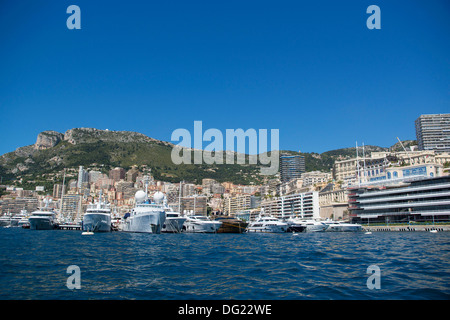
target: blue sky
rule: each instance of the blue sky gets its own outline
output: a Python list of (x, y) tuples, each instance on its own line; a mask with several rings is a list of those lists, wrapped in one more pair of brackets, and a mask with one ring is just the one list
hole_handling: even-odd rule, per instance
[[(203, 121), (203, 129), (279, 129), (281, 149), (309, 152), (320, 152), (359, 144), (389, 146), (399, 139), (415, 139), (414, 120), (421, 114), (450, 112), (450, 2), (446, 0), (418, 1), (377, 0), (305, 1), (223, 0), (183, 1), (55, 1), (25, 1), (5, 0), (0, 3), (0, 136), (0, 154), (12, 151), (21, 146), (33, 144), (39, 132), (46, 130), (62, 132), (77, 127), (137, 131), (157, 139), (169, 141), (173, 131), (178, 128), (193, 130), (194, 120)], [(81, 10), (81, 30), (70, 30), (66, 28), (67, 6), (77, 4)], [(381, 8), (381, 30), (368, 30), (366, 8), (373, 3)]]

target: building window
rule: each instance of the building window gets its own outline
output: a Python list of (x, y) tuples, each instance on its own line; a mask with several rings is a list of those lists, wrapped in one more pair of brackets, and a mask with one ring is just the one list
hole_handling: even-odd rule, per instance
[(397, 171), (394, 171), (393, 173), (393, 177), (396, 178), (398, 177), (398, 175)]
[(391, 173), (389, 172), (387, 172), (387, 178), (390, 179), (391, 179)]

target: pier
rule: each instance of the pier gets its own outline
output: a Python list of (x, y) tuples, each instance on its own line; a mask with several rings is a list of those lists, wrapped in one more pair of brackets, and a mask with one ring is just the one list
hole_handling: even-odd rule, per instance
[(405, 226), (389, 226), (385, 225), (373, 226), (364, 226), (363, 224), (363, 230), (366, 231), (370, 231), (372, 232), (377, 231), (392, 232), (390, 231), (403, 232), (428, 232), (432, 230), (437, 230), (438, 232), (445, 231), (450, 231), (450, 225), (417, 225), (411, 226), (413, 225)]

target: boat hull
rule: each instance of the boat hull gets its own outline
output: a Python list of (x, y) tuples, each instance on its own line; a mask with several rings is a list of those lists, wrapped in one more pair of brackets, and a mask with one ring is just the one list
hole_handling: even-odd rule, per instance
[(248, 223), (243, 221), (233, 220), (229, 220), (225, 219), (223, 220), (219, 220), (223, 223), (217, 231), (217, 233), (243, 233), (245, 232), (248, 225)]
[(220, 227), (222, 223), (220, 222), (209, 221), (200, 223), (195, 221), (191, 221), (187, 220), (184, 225), (183, 227), (183, 231), (187, 233), (217, 233), (217, 231)]
[(275, 226), (250, 226), (247, 228), (247, 232), (252, 233), (285, 233), (287, 232), (288, 226), (281, 226), (277, 225)]
[(43, 217), (30, 217), (29, 220), (30, 229), (33, 230), (52, 230), (57, 228), (56, 222), (55, 224), (53, 220)]
[(167, 216), (165, 222), (162, 227), (161, 232), (166, 233), (178, 233), (182, 232), (184, 223), (185, 223), (186, 219), (186, 218), (179, 217), (173, 218), (167, 218)]
[(106, 214), (96, 213), (88, 213), (84, 215), (83, 220), (82, 229), (83, 231), (100, 232), (110, 232), (111, 230), (111, 219), (110, 215)]
[(162, 227), (165, 221), (165, 211), (155, 211), (154, 212), (150, 212), (128, 217), (123, 223), (122, 231), (127, 232), (148, 233), (152, 233), (157, 234), (161, 233)]
[(362, 231), (362, 226), (358, 225), (330, 225), (327, 229), (326, 231), (329, 232), (358, 232)]

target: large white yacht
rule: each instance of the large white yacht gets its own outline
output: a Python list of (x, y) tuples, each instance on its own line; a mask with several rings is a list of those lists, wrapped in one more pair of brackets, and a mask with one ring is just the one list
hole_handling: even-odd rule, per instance
[(22, 227), (27, 224), (29, 223), (28, 220), (28, 215), (27, 210), (23, 209), (24, 210), (21, 210), (19, 214), (17, 214), (11, 217), (11, 227)]
[(329, 226), (319, 221), (314, 220), (312, 219), (292, 218), (291, 218), (287, 220), (288, 222), (289, 223), (306, 227), (305, 233), (306, 232), (320, 232), (325, 231), (328, 227)]
[(209, 217), (200, 215), (186, 215), (186, 220), (183, 227), (183, 231), (189, 233), (216, 233), (222, 224), (222, 222), (209, 219)]
[(111, 232), (111, 212), (110, 205), (102, 201), (102, 193), (100, 192), (99, 200), (96, 203), (88, 205), (86, 212), (83, 217), (82, 228), (84, 231), (97, 232)]
[(256, 220), (249, 223), (247, 227), (247, 232), (252, 232), (275, 233), (284, 233), (288, 231), (289, 225), (288, 223), (280, 221), (280, 220), (272, 216), (264, 215), (260, 214)]
[(362, 226), (359, 224), (354, 224), (341, 221), (337, 221), (327, 220), (322, 222), (328, 226), (326, 230), (326, 231), (343, 232), (357, 232), (362, 231)]
[(30, 226), (30, 229), (35, 230), (48, 230), (57, 229), (58, 225), (56, 218), (56, 213), (53, 209), (48, 207), (51, 202), (51, 198), (50, 200), (44, 199), (45, 206), (37, 210), (32, 212), (30, 217), (28, 218)]
[(178, 233), (182, 232), (184, 224), (187, 219), (185, 216), (181, 216), (179, 212), (174, 211), (170, 208), (168, 207), (166, 203), (165, 204), (165, 213), (166, 217), (165, 222), (162, 227), (162, 232), (167, 233)]
[(125, 232), (155, 233), (161, 233), (162, 226), (164, 225), (166, 218), (165, 208), (163, 204), (164, 194), (161, 192), (156, 192), (153, 197), (153, 201), (151, 204), (147, 196), (147, 192), (140, 190), (135, 193), (136, 204), (129, 214), (125, 215), (120, 229)]

